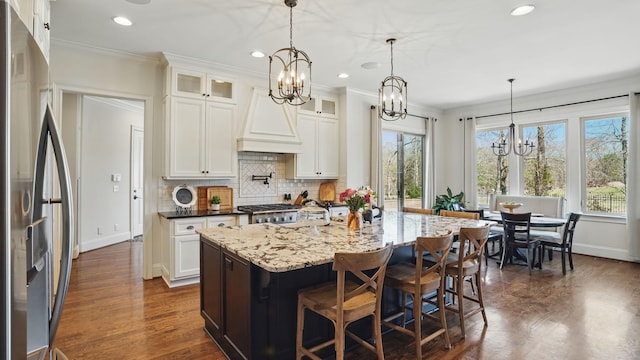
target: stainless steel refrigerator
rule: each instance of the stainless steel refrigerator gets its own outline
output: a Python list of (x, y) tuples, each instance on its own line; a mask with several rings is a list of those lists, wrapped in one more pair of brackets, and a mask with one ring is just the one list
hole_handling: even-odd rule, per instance
[(0, 250), (0, 322), (0, 359), (42, 359), (51, 357), (51, 348), (58, 324), (67, 290), (71, 267), (72, 205), (67, 166), (61, 139), (49, 106), (51, 94), (48, 65), (33, 37), (7, 1), (0, 0), (0, 202), (0, 227), (2, 242)]

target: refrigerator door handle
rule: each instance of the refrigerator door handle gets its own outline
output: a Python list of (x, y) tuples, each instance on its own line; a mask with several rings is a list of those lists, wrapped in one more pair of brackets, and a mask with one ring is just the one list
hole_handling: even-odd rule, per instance
[[(61, 139), (56, 123), (49, 105), (47, 104), (44, 116), (38, 147), (36, 162), (36, 183), (35, 190), (39, 196), (34, 196), (35, 199), (41, 199), (48, 141), (50, 137), (59, 177), (62, 211), (62, 236), (59, 280), (49, 323), (49, 341), (50, 347), (53, 342), (59, 323), (68, 288), (72, 260), (73, 218), (72, 198), (68, 165)], [(37, 204), (34, 208), (34, 215), (39, 216), (42, 210), (42, 204)]]

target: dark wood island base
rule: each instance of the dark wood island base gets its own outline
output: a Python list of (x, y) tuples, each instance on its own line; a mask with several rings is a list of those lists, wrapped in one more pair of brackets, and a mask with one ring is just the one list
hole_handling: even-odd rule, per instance
[[(400, 214), (395, 217), (386, 214), (385, 224), (373, 224), (357, 236), (347, 236), (346, 226), (339, 224), (322, 227), (320, 236), (310, 236), (308, 230), (260, 224), (237, 227), (202, 230), (200, 240), (200, 288), (201, 314), (204, 319), (206, 331), (230, 359), (295, 359), (296, 339), (296, 314), (298, 290), (336, 279), (332, 264), (334, 252), (346, 251), (358, 252), (378, 249), (390, 242), (395, 246), (389, 265), (404, 261), (413, 261), (413, 248), (417, 234), (432, 234), (450, 229), (456, 233), (460, 226), (471, 227), (485, 225), (482, 221), (459, 219), (444, 223), (437, 217)], [(305, 316), (305, 327), (303, 343), (307, 346), (319, 344), (333, 337), (334, 331), (332, 323), (312, 312), (307, 312)], [(397, 291), (385, 289), (383, 296), (383, 318), (400, 310), (400, 297)], [(366, 338), (371, 336), (371, 318), (364, 318), (350, 326), (350, 330)]]

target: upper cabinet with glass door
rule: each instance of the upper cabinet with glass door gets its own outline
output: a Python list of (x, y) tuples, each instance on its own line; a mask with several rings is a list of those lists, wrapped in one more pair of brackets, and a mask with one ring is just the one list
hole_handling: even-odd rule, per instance
[(319, 97), (314, 97), (304, 104), (298, 108), (298, 113), (317, 115), (325, 117), (338, 118), (338, 103), (336, 99), (329, 97), (321, 96), (317, 96)]
[(235, 103), (234, 94), (234, 84), (230, 79), (203, 72), (182, 69), (173, 67), (171, 71), (172, 76), (171, 83), (171, 94), (176, 96), (189, 97), (196, 99), (204, 99), (222, 102)]

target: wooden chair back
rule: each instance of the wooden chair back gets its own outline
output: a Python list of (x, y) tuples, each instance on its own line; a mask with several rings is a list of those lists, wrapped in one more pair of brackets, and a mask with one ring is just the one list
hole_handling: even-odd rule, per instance
[(479, 219), (483, 219), (484, 217), (484, 209), (473, 210), (471, 209), (465, 209), (462, 211), (469, 213), (477, 213), (479, 215)]
[(563, 240), (564, 245), (568, 247), (571, 247), (575, 228), (577, 223), (580, 218), (581, 215), (577, 213), (571, 213), (567, 222), (564, 229)]
[(458, 234), (459, 244), (458, 269), (462, 272), (463, 264), (468, 261), (477, 262), (479, 267), (481, 264), (481, 260), (487, 240), (489, 235), (490, 227), (488, 226), (473, 228), (460, 228), (459, 235)]
[(526, 236), (526, 238), (519, 237), (518, 240), (526, 240), (528, 243), (530, 239), (530, 223), (531, 213), (517, 213), (501, 212), (502, 217), (505, 236), (506, 242), (515, 241), (518, 234), (521, 234), (522, 236)]
[(418, 208), (404, 207), (402, 212), (417, 213), (429, 215), (433, 215), (434, 213), (433, 209)]
[[(383, 283), (387, 264), (392, 254), (392, 246), (389, 244), (383, 248), (375, 251), (360, 253), (335, 253), (333, 266), (333, 270), (337, 272), (337, 301), (336, 306), (338, 315), (343, 312), (344, 302), (367, 291), (375, 292), (376, 298), (376, 308), (380, 308), (382, 296)], [(357, 288), (345, 293), (345, 278), (346, 272), (350, 272), (362, 282)], [(370, 270), (375, 269), (377, 270), (370, 276), (364, 273), (365, 270)]]
[[(441, 278), (443, 283), (445, 278), (444, 273), (448, 255), (453, 241), (453, 235), (451, 231), (449, 231), (445, 234), (440, 236), (428, 237), (417, 237), (415, 247), (416, 255), (416, 266), (415, 279), (416, 289), (415, 294), (421, 294), (420, 288), (421, 284), (420, 278), (428, 274), (434, 272), (442, 274)], [(425, 269), (423, 267), (423, 258), (424, 252), (428, 252), (436, 262), (433, 265)]]
[(479, 213), (469, 212), (458, 211), (440, 210), (439, 214), (442, 216), (461, 218), (465, 218), (470, 219), (479, 220), (480, 216), (480, 214)]

